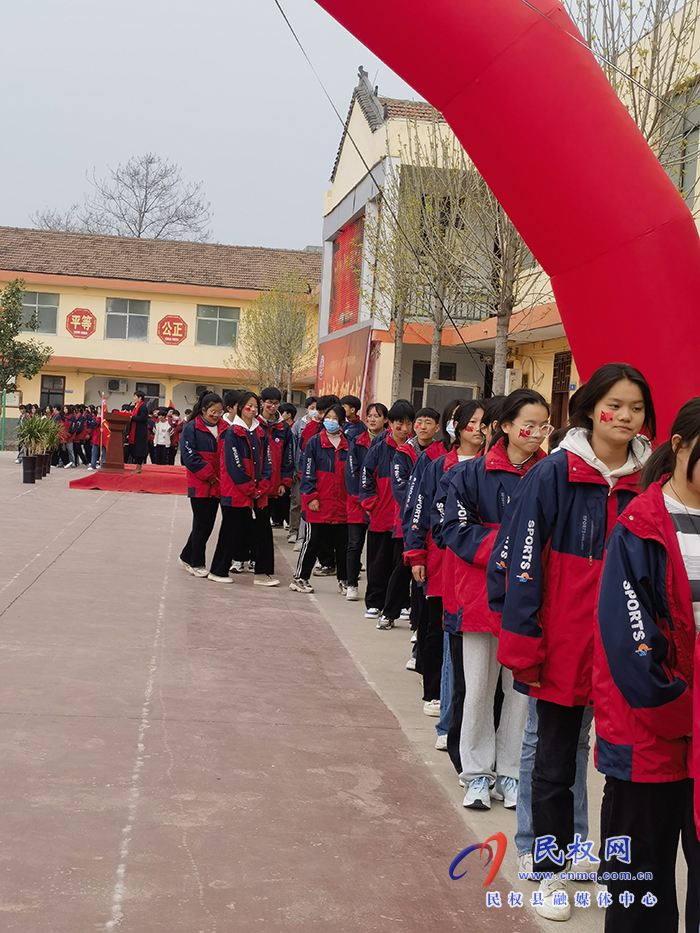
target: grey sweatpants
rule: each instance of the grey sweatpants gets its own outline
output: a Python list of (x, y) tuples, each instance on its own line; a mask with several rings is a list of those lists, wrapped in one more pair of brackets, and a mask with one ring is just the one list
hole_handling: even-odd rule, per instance
[[(462, 645), (465, 685), (464, 709), (460, 737), (461, 778), (465, 783), (483, 775), (493, 779), (497, 776), (519, 777), (520, 758), (527, 713), (527, 698), (513, 689), (512, 673), (497, 662), (498, 638), (490, 633), (462, 632)], [(498, 731), (494, 728), (494, 699), (498, 677), (501, 670), (504, 698)]]

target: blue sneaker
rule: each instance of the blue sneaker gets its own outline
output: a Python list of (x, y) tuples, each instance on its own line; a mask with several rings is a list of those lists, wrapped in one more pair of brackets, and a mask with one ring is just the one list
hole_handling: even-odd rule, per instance
[(490, 790), (490, 782), (488, 776), (480, 776), (469, 782), (463, 802), (464, 807), (476, 809), (490, 809), (491, 805)]
[(505, 808), (513, 809), (517, 806), (518, 786), (518, 780), (514, 778), (505, 776), (499, 775), (491, 792), (491, 798), (498, 800), (502, 800)]

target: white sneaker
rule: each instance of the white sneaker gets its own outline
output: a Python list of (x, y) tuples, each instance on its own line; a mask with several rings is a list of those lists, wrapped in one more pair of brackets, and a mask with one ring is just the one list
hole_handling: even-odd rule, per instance
[(567, 921), (571, 915), (571, 908), (568, 896), (566, 883), (557, 877), (552, 879), (542, 879), (539, 884), (539, 891), (543, 898), (543, 903), (535, 906), (537, 914), (546, 919), (558, 921)]
[(338, 582), (338, 590), (341, 596), (347, 596), (348, 589), (347, 582), (342, 580)]
[[(225, 577), (215, 575), (210, 572), (207, 575), (207, 579), (218, 583), (227, 584), (232, 584), (233, 582), (229, 575)], [(199, 569), (198, 567), (194, 569)]]
[(394, 620), (383, 615), (382, 615), (377, 623), (376, 628), (380, 630), (390, 630), (394, 628)]
[(533, 858), (532, 853), (526, 853), (518, 857), (518, 871), (521, 873), (526, 873), (531, 874), (533, 871)]
[(401, 610), (399, 617), (400, 620), (405, 621), (410, 621), (410, 609), (404, 609)]
[(346, 599), (349, 601), (358, 601), (359, 597), (358, 592), (358, 586), (348, 586), (347, 588)]
[(380, 610), (375, 608), (367, 608), (364, 617), (370, 619), (379, 619), (380, 615)]
[(294, 552), (298, 552), (302, 551), (303, 541), (298, 540), (294, 546), (293, 549)]
[(233, 561), (230, 568), (229, 573), (236, 573), (236, 574), (244, 572), (244, 562), (240, 561)]
[(588, 859), (582, 859), (575, 864), (571, 864), (569, 871), (577, 874), (581, 873), (586, 875), (586, 878), (577, 879), (577, 883), (588, 883), (596, 880), (597, 874), (600, 870), (600, 862), (593, 862)]
[(278, 586), (280, 581), (269, 574), (255, 574), (253, 584), (256, 585), (271, 587)]
[(193, 576), (201, 578), (206, 578), (210, 575), (205, 567), (189, 567), (188, 570)]
[(467, 808), (480, 809), (490, 809), (491, 805), (491, 800), (489, 791), (490, 785), (488, 776), (481, 776), (470, 781), (468, 784), (465, 796), (463, 800), (463, 806)]
[(294, 578), (289, 585), (290, 590), (306, 594), (310, 594), (314, 592), (314, 588), (309, 582), (299, 578)]
[(417, 634), (415, 631), (410, 638), (410, 643), (413, 644), (417, 643)]
[(405, 667), (407, 670), (414, 671), (416, 670), (416, 661), (415, 657), (411, 657), (406, 663)]
[(438, 750), (442, 750), (447, 751), (447, 735), (446, 734), (442, 735), (438, 735), (436, 740), (435, 747)]
[(189, 572), (190, 570), (190, 565), (185, 562), (182, 558), (178, 556), (177, 561), (179, 564)]
[(297, 538), (296, 534), (289, 534), (288, 537), (287, 542), (288, 544), (292, 544), (296, 543)]
[(424, 702), (423, 706), (423, 710), (424, 714), (433, 717), (440, 717), (440, 699), (434, 699), (429, 701)]
[(248, 568), (248, 572), (254, 574), (255, 572), (255, 561), (249, 561)]
[(518, 786), (518, 780), (514, 778), (500, 775), (496, 778), (495, 786), (491, 789), (491, 795), (493, 799), (502, 800), (505, 808), (513, 809), (517, 806)]
[(87, 468), (88, 471), (92, 471), (95, 469), (90, 465), (88, 465)]

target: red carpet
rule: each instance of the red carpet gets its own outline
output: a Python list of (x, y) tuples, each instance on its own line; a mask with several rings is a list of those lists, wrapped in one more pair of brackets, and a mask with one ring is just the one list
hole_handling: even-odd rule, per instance
[(97, 470), (69, 483), (70, 489), (94, 489), (114, 491), (159, 494), (187, 495), (186, 469), (182, 466), (165, 466), (146, 464), (140, 474), (133, 475), (135, 464), (126, 464), (124, 473), (107, 473)]

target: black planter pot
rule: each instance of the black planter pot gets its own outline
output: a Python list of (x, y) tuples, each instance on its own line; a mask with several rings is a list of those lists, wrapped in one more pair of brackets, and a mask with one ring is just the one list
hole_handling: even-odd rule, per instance
[(32, 456), (27, 456), (25, 455), (22, 461), (23, 471), (23, 484), (35, 484), (36, 466), (36, 457)]
[(51, 465), (52, 455), (51, 453), (47, 453), (43, 456), (45, 456), (46, 468), (46, 475), (50, 474), (51, 470)]
[(42, 465), (42, 476), (44, 477), (48, 475), (50, 463), (50, 457), (45, 453), (41, 455)]

